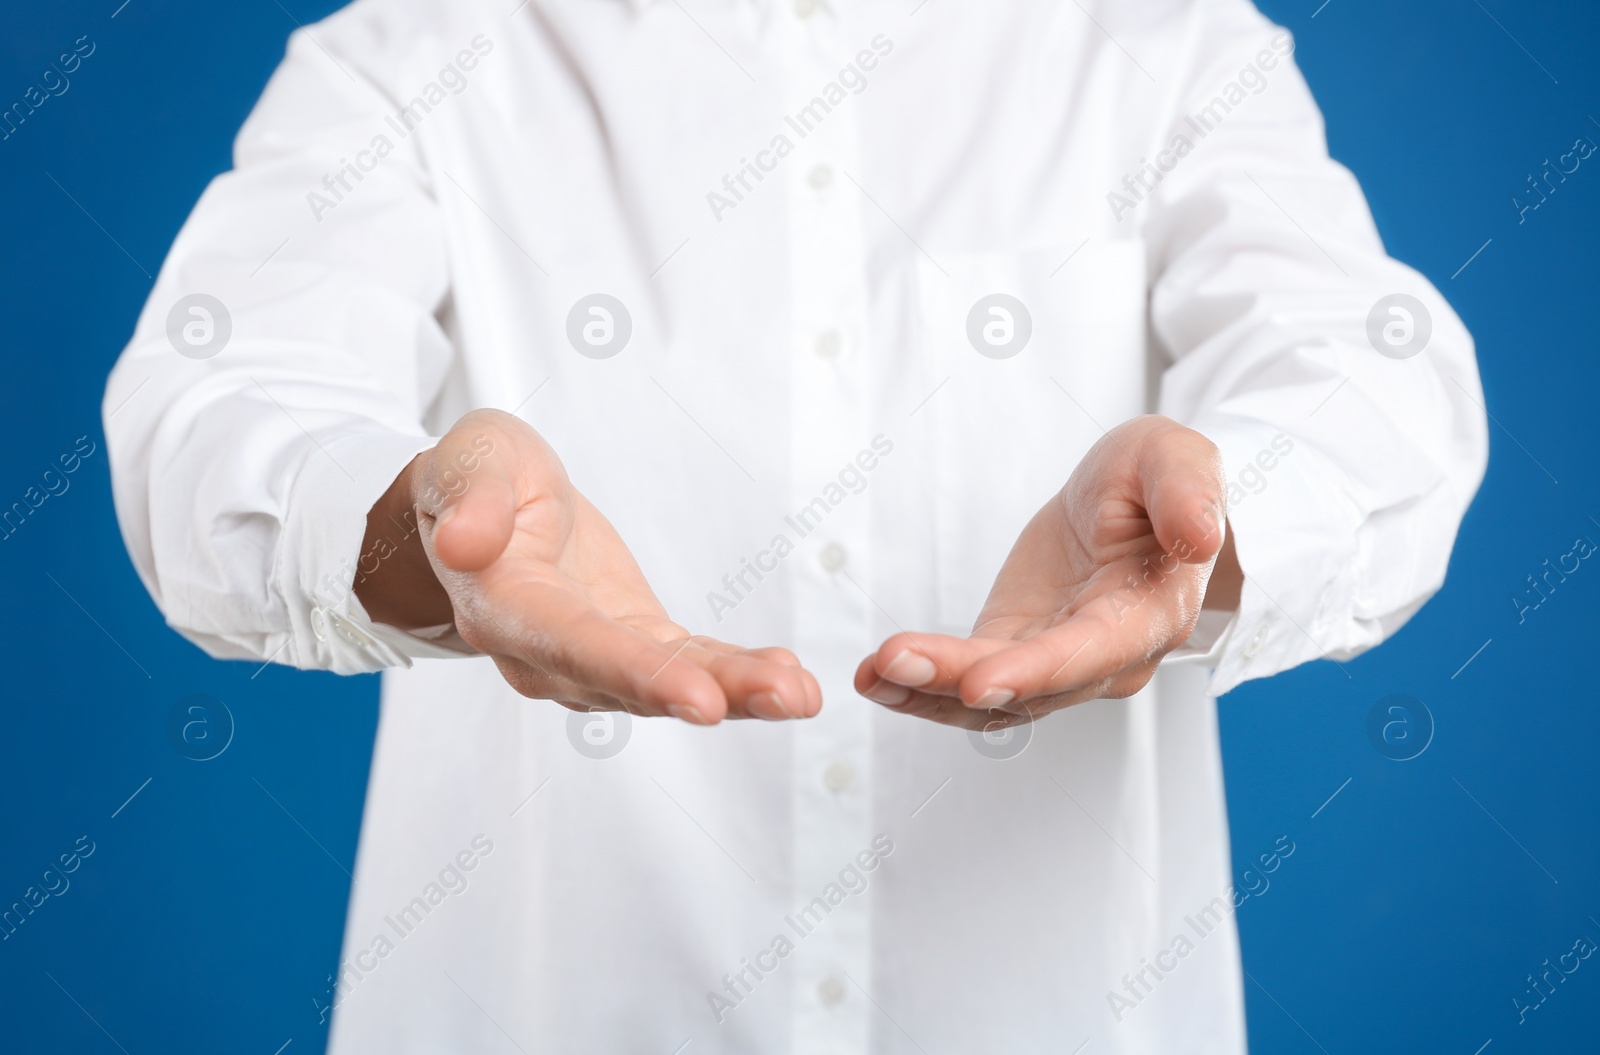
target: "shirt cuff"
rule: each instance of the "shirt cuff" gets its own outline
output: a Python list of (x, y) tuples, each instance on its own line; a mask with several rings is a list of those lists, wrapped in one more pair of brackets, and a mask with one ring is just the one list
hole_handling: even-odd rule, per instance
[(1268, 425), (1232, 420), (1220, 423), (1192, 425), (1220, 448), (1228, 483), (1227, 516), (1244, 581), (1237, 613), (1203, 613), (1195, 634), (1170, 658), (1213, 667), (1207, 695), (1221, 696), (1245, 681), (1268, 676), (1320, 657), (1337, 656), (1353, 616), (1353, 587), (1360, 513), (1335, 486), (1340, 471), (1309, 446)]
[(1202, 609), (1194, 630), (1184, 643), (1167, 655), (1163, 662), (1169, 664), (1197, 665), (1216, 668), (1228, 639), (1237, 623), (1237, 612), (1214, 609)]
[(464, 653), (445, 644), (453, 635), (432, 635), (436, 641), (373, 622), (355, 596), (353, 586), (370, 509), (416, 455), (436, 445), (436, 438), (373, 430), (321, 443), (290, 486), (275, 575), (277, 588), (286, 605), (290, 627), (287, 639), (278, 646), (278, 660), (303, 669), (325, 669), (341, 674), (371, 673), (391, 666), (410, 666), (412, 658), (455, 657)]

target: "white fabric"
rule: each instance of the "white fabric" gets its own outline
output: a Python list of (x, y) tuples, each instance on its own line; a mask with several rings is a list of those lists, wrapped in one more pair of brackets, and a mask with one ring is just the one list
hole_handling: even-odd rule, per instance
[[(300, 33), (237, 140), (236, 169), (212, 182), (175, 244), (104, 402), (119, 516), (139, 572), (174, 627), (212, 653), (353, 673), (388, 668), (338, 989), (332, 1022), (334, 1052), (1075, 1052), (1241, 1052), (1246, 1042), (1213, 695), (1327, 653), (1346, 658), (1391, 634), (1440, 585), (1460, 517), (1483, 472), (1486, 438), (1470, 336), (1425, 279), (1386, 257), (1356, 182), (1326, 155), (1320, 117), (1279, 32), (1243, 0), (958, 4), (942, 0), (637, 0), (363, 0)], [(367, 509), (407, 461), (469, 408), (514, 409), (553, 442), (577, 484), (618, 527), (671, 614), (695, 632), (795, 649), (822, 681), (825, 711), (805, 724), (631, 722), (625, 749), (607, 760), (579, 753), (564, 708), (514, 696), (489, 663), (370, 622), (349, 591)], [(986, 758), (966, 733), (897, 715), (854, 696), (849, 680), (858, 660), (899, 627), (965, 632), (1013, 539), (1107, 426), (1153, 409), (1203, 430), (1222, 447), (1235, 488), (1229, 511), (1248, 585), (1237, 617), (1215, 616), (1142, 694), (1049, 716), (1016, 759)], [(1425, 302), (1434, 328), (1425, 353), (1392, 360), (1369, 345), (1365, 319), (1378, 298), (1401, 291)], [(1009, 360), (978, 355), (965, 332), (969, 309), (994, 292), (1019, 297), (1032, 319), (1030, 345)], [(187, 293), (215, 295), (232, 315), (230, 343), (209, 360), (175, 354), (167, 315)], [(615, 295), (631, 315), (630, 343), (606, 360), (578, 354), (567, 338), (568, 311), (592, 293)], [(797, 548), (759, 578), (744, 570), (782, 533)], [(818, 896), (831, 911), (805, 934), (785, 922)], [(863, 891), (829, 888), (860, 856)], [(871, 471), (845, 471), (879, 439)], [(785, 520), (812, 508), (807, 534)]]

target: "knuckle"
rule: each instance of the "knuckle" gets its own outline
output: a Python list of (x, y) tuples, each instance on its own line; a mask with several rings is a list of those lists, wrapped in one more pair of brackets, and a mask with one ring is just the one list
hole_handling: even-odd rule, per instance
[(902, 630), (891, 636), (885, 643), (886, 649), (919, 649), (923, 646), (918, 635), (912, 632)]

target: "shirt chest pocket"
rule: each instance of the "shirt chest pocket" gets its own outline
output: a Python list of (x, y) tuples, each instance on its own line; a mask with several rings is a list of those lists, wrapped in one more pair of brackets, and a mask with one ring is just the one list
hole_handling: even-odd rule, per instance
[(1142, 241), (1094, 242), (1082, 246), (1014, 253), (953, 256), (919, 260), (918, 293), (922, 352), (943, 384), (927, 407), (933, 450), (937, 620), (945, 632), (970, 631), (995, 576), (1022, 528), (1045, 501), (1061, 488), (1087, 449), (1114, 425), (1145, 411), (1151, 402), (1148, 387), (1145, 259)]

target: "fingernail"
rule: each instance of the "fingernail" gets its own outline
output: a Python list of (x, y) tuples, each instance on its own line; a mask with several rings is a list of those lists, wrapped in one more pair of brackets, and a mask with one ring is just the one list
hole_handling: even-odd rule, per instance
[(791, 719), (795, 716), (784, 705), (781, 698), (777, 693), (768, 691), (755, 694), (750, 699), (748, 705), (751, 712), (761, 718), (772, 721)]
[(870, 699), (883, 705), (893, 707), (902, 705), (910, 698), (911, 690), (904, 686), (886, 682), (880, 679), (871, 686), (864, 694)]
[(1004, 706), (1016, 698), (1016, 693), (1010, 690), (1002, 689), (996, 689), (990, 691), (978, 699), (972, 706), (979, 709), (996, 709)]
[(698, 710), (688, 705), (670, 704), (666, 706), (667, 714), (676, 719), (695, 724), (704, 724), (704, 718)]
[(895, 657), (886, 667), (882, 673), (882, 677), (904, 686), (919, 687), (933, 680), (937, 669), (928, 657), (908, 650)]

